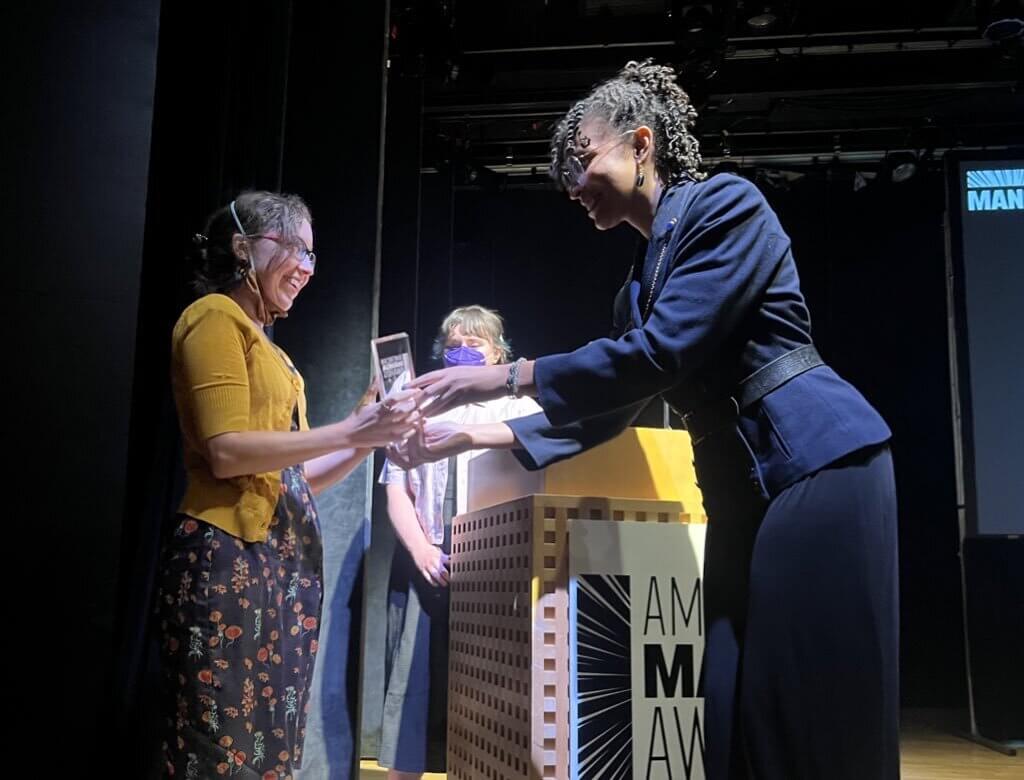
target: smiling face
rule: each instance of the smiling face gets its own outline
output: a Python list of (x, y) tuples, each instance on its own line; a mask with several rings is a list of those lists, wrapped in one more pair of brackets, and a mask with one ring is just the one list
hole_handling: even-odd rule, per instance
[(580, 203), (599, 230), (611, 229), (627, 219), (636, 195), (637, 158), (633, 131), (621, 133), (610, 126), (605, 119), (597, 115), (589, 115), (580, 122), (575, 138), (575, 153), (584, 167), (584, 172), (568, 191), (570, 198)]
[(314, 267), (308, 256), (313, 250), (313, 235), (310, 221), (303, 219), (295, 233), (294, 238), (284, 238), (272, 233), (247, 239), (253, 259), (261, 292), (268, 308), (273, 312), (286, 313), (291, 309), (295, 299), (314, 274)]

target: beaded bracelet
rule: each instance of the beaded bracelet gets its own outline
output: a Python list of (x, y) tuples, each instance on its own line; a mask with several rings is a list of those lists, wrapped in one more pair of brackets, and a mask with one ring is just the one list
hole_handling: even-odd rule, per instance
[(506, 391), (509, 398), (519, 398), (519, 373), (521, 366), (525, 362), (525, 358), (520, 358), (510, 364), (507, 377), (505, 384)]

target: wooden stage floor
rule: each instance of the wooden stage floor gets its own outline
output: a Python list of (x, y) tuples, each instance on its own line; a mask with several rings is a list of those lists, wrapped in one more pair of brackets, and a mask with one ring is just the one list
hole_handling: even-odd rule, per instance
[[(1024, 780), (1024, 750), (1018, 750), (1017, 756), (1009, 757), (955, 736), (953, 732), (964, 718), (955, 713), (936, 711), (910, 711), (904, 713), (901, 734), (901, 750), (902, 780)], [(372, 761), (363, 761), (360, 775), (360, 780), (386, 780), (386, 770), (381, 769)], [(443, 774), (427, 774), (425, 780), (445, 780)]]

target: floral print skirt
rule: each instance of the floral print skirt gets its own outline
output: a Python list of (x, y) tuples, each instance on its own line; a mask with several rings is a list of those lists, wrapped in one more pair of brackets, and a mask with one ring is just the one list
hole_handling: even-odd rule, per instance
[(301, 466), (282, 470), (282, 489), (266, 543), (248, 543), (204, 522), (181, 515), (161, 557), (156, 611), (162, 638), (161, 656), (166, 701), (165, 776), (185, 779), (230, 777), (284, 780), (299, 769), (322, 607), (322, 547), (315, 502)]

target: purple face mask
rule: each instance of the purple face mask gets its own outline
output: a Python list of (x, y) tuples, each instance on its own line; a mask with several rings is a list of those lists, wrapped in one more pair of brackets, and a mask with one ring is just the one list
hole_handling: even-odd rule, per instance
[(460, 346), (446, 349), (443, 355), (444, 362), (447, 367), (462, 366), (482, 366), (486, 365), (486, 359), (484, 354), (480, 351), (470, 347)]

